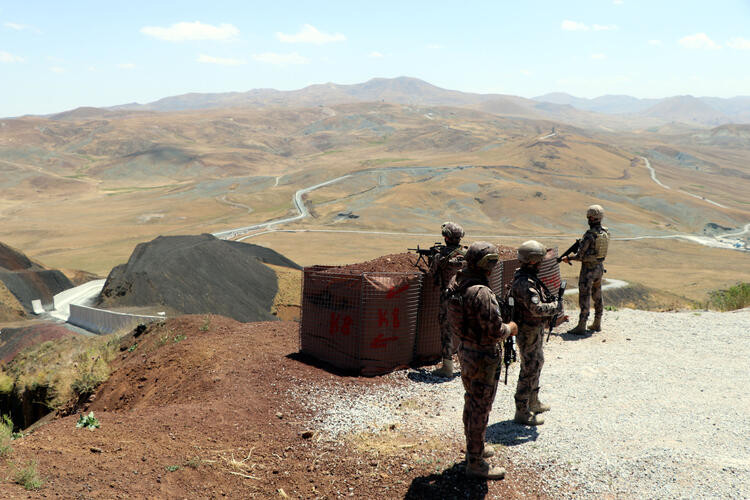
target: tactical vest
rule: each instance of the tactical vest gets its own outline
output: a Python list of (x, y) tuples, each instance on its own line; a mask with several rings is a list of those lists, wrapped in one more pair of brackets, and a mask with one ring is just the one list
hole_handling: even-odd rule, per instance
[(591, 249), (589, 251), (588, 255), (583, 257), (582, 261), (586, 263), (593, 263), (604, 260), (607, 255), (610, 238), (609, 230), (605, 227), (601, 227), (596, 230), (591, 229), (588, 231), (594, 234), (594, 242)]

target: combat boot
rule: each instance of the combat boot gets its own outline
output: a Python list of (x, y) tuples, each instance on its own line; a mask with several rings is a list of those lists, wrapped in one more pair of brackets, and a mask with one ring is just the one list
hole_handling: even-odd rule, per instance
[(580, 318), (577, 326), (567, 332), (568, 334), (579, 335), (585, 335), (586, 333), (586, 317), (581, 317), (583, 318)]
[(544, 424), (544, 419), (541, 415), (537, 415), (530, 412), (531, 411), (516, 410), (514, 418), (514, 422), (519, 424), (531, 426), (536, 426)]
[[(486, 444), (485, 444), (481, 457), (484, 458), (490, 458), (494, 456), (495, 452), (494, 448)], [(469, 458), (469, 454), (467, 453), (465, 457), (468, 464)]]
[(441, 368), (437, 369), (432, 372), (433, 375), (445, 378), (453, 377), (454, 371), (454, 364), (452, 358), (444, 358)]
[(593, 331), (600, 332), (601, 330), (601, 322), (602, 316), (600, 315), (596, 315), (593, 322), (588, 327), (588, 329)]
[(493, 480), (503, 479), (505, 475), (505, 470), (500, 467), (492, 467), (487, 461), (480, 457), (472, 457), (467, 460), (466, 471), (466, 476), (473, 477), (484, 479)]
[(549, 411), (552, 407), (550, 405), (543, 403), (538, 399), (538, 394), (535, 392), (533, 392), (529, 400), (529, 410), (532, 412), (537, 414)]

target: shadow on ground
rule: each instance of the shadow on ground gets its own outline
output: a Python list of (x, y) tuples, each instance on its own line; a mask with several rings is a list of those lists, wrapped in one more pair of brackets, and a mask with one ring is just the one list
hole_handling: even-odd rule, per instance
[(585, 334), (573, 334), (565, 332), (553, 333), (553, 335), (560, 337), (564, 341), (575, 341), (587, 339), (592, 337), (593, 331), (587, 329)]
[(486, 433), (486, 441), (491, 444), (500, 444), (504, 446), (514, 446), (519, 445), (536, 440), (539, 434), (536, 427), (520, 425), (510, 420), (494, 423), (488, 426)]
[(294, 352), (287, 355), (286, 357), (295, 361), (324, 370), (332, 374), (345, 377), (358, 376), (359, 372), (356, 370), (347, 370), (336, 367), (328, 362), (322, 361), (308, 354), (299, 352)]
[(465, 475), (466, 462), (455, 464), (442, 472), (418, 477), (413, 480), (403, 499), (408, 500), (443, 499), (484, 499), (488, 492), (487, 480), (483, 479), (469, 478)]
[(460, 376), (460, 372), (455, 370), (453, 376), (448, 378), (438, 376), (431, 374), (432, 370), (428, 370), (424, 368), (418, 368), (413, 371), (410, 371), (407, 376), (408, 379), (414, 382), (429, 384), (440, 384), (452, 381), (455, 377)]

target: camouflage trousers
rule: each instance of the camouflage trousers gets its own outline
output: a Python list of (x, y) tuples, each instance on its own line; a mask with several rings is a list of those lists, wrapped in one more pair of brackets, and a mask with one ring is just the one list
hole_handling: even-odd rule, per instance
[(456, 353), (459, 342), (454, 334), (452, 326), (447, 317), (448, 313), (448, 299), (445, 294), (441, 294), (439, 305), (438, 319), (440, 328), (441, 340), (441, 350), (442, 358), (445, 359), (451, 358)]
[(520, 324), (518, 326), (518, 333), (516, 339), (521, 361), (519, 376), (515, 397), (516, 409), (524, 412), (528, 411), (529, 400), (533, 396), (535, 399), (539, 390), (539, 381), (542, 368), (544, 363), (543, 344), (544, 337), (543, 332), (543, 325), (535, 326)]
[(601, 316), (603, 312), (602, 289), (602, 279), (604, 270), (602, 261), (594, 263), (584, 263), (581, 268), (578, 285), (579, 289), (579, 297), (580, 319), (585, 322), (589, 315), (590, 305), (590, 300), (593, 296), (594, 303), (595, 315)]
[(465, 391), (463, 417), (467, 454), (471, 457), (481, 457), (485, 443), (485, 435), (489, 417), (496, 394), (501, 366), (501, 356), (499, 348), (489, 348), (485, 350), (475, 350), (467, 347), (462, 344), (458, 354), (461, 365), (461, 377)]

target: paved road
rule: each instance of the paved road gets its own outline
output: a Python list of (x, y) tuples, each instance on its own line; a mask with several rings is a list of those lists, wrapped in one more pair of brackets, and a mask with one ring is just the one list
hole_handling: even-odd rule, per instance
[(333, 179), (297, 191), (294, 196), (293, 201), (295, 207), (298, 212), (298, 215), (281, 219), (277, 219), (253, 225), (212, 233), (216, 237), (222, 239), (227, 239), (241, 235), (241, 234), (260, 229), (268, 228), (275, 225), (291, 222), (307, 217), (309, 212), (304, 203), (303, 198), (304, 195), (314, 190), (340, 181), (352, 176), (350, 174)]
[[(650, 173), (652, 180), (660, 186), (666, 189), (671, 189), (670, 187), (662, 183), (656, 176), (655, 169), (651, 165), (649, 160), (645, 157), (641, 156), (640, 158), (644, 161), (646, 166)], [(693, 197), (722, 208), (729, 208), (717, 202), (706, 198), (702, 196), (691, 193), (680, 188), (679, 191)]]

